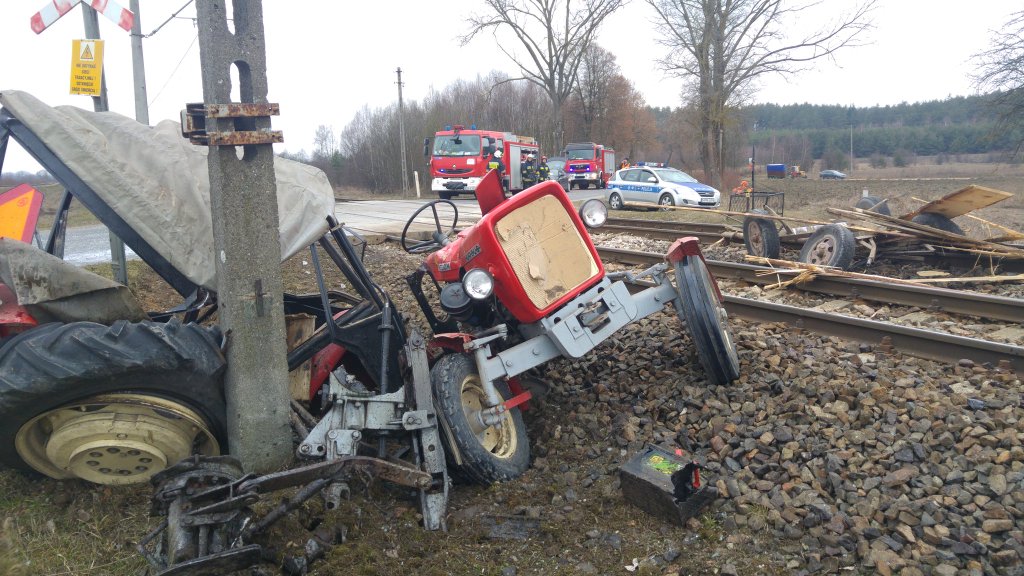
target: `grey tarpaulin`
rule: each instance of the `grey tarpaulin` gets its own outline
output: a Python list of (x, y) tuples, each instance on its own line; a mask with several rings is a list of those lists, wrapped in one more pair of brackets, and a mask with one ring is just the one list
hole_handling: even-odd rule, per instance
[(12, 289), (19, 304), (27, 309), (38, 322), (63, 322), (90, 321), (109, 324), (121, 319), (133, 321), (143, 320), (148, 317), (127, 287), (66, 262), (32, 245), (8, 238), (0, 238), (0, 281)]
[[(113, 112), (92, 112), (69, 106), (50, 107), (24, 91), (0, 91), (0, 104), (31, 131), (155, 250), (192, 282), (213, 290), (217, 287), (214, 254), (206, 148), (194, 145), (181, 136), (179, 123), (164, 120), (152, 128)], [(333, 215), (335, 201), (332, 189), (324, 173), (315, 167), (275, 157), (280, 238), (282, 258), (287, 258), (311, 244), (327, 230), (326, 216)]]

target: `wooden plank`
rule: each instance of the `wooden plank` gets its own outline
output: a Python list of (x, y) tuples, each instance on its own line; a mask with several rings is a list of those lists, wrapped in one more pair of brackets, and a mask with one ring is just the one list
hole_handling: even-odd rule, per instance
[(940, 214), (950, 219), (984, 207), (990, 206), (1013, 196), (1014, 194), (976, 185), (970, 185), (960, 190), (949, 194), (942, 198), (928, 203), (914, 211), (910, 212), (899, 217), (900, 219), (909, 220), (918, 214), (926, 212)]
[[(302, 313), (286, 315), (286, 344), (290, 353), (295, 347), (309, 339), (314, 334), (316, 318), (311, 315)], [(311, 375), (311, 360), (308, 360), (289, 373), (289, 394), (291, 399), (305, 402), (309, 400), (309, 387)]]

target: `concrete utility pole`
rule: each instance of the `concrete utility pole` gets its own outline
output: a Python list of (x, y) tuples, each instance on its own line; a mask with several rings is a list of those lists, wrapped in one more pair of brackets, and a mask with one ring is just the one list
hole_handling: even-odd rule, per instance
[[(109, 232), (109, 237), (111, 249), (111, 263), (114, 280), (124, 285), (128, 285), (126, 262), (126, 256), (124, 243), (113, 232)], [(83, 3), (82, 5), (85, 33), (86, 39), (100, 39), (98, 16), (94, 9)], [(101, 71), (100, 96), (92, 96), (95, 112), (105, 112), (109, 110), (107, 99), (107, 94), (105, 82), (105, 71)]]
[(138, 0), (130, 0), (130, 9), (134, 14), (134, 18), (131, 33), (131, 40), (136, 120), (141, 123), (149, 126), (148, 102), (144, 68), (141, 27), (141, 19)]
[[(210, 147), (208, 159), (220, 322), (227, 335), (227, 371), (225, 384), (230, 452), (240, 459), (245, 470), (260, 473), (273, 472), (289, 462), (292, 453), (287, 378), (285, 322), (283, 308), (278, 208), (272, 142), (282, 140), (279, 133), (270, 131), (270, 115), (276, 112), (276, 106), (268, 104), (264, 30), (261, 0), (233, 0), (233, 31), (229, 29), (225, 3), (218, 0), (197, 0), (197, 11), (204, 100), (205, 129)], [(236, 68), (241, 105), (231, 102), (231, 67)], [(236, 153), (236, 146), (244, 149), (241, 159)]]
[(403, 195), (408, 194), (408, 176), (406, 154), (406, 142), (404, 124), (404, 110), (402, 94), (401, 68), (396, 68), (398, 91), (398, 104), (399, 120), (401, 161), (402, 177), (402, 185)]

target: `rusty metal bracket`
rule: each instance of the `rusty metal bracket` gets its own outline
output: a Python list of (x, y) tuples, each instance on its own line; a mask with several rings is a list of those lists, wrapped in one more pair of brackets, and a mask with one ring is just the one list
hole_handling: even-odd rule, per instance
[(283, 132), (275, 130), (237, 130), (226, 132), (208, 132), (207, 127), (209, 119), (233, 119), (251, 124), (253, 119), (280, 115), (280, 106), (276, 103), (239, 103), (217, 104), (189, 103), (181, 113), (181, 124), (182, 136), (189, 139), (194, 144), (208, 146), (232, 146), (283, 143)]

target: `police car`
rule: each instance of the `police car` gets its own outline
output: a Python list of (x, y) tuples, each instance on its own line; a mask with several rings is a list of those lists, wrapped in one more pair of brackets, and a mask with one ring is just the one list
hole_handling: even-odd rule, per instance
[(665, 206), (695, 206), (711, 208), (719, 207), (721, 202), (720, 192), (712, 187), (701, 183), (686, 173), (674, 168), (643, 166), (635, 166), (617, 171), (613, 179), (607, 183), (608, 191), (607, 201), (610, 209), (624, 209), (624, 202), (640, 202), (655, 203)]

